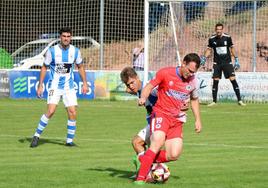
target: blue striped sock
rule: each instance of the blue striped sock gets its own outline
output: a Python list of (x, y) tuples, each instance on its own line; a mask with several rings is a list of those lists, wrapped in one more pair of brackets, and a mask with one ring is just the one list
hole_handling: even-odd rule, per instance
[(73, 142), (73, 139), (75, 135), (76, 127), (76, 120), (68, 120), (67, 127), (67, 138), (66, 143), (70, 143)]
[(43, 114), (40, 119), (39, 123), (34, 136), (40, 137), (40, 136), (47, 125), (49, 120), (45, 115), (46, 114)]

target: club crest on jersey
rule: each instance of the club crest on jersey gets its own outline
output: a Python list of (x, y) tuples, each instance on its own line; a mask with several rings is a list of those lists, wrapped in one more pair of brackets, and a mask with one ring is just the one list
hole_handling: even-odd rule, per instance
[(173, 81), (169, 81), (169, 86), (173, 86), (174, 84), (174, 82)]
[(161, 124), (156, 124), (155, 127), (157, 129), (161, 128)]
[(187, 91), (190, 91), (192, 89), (191, 85), (187, 85), (186, 88)]
[(224, 45), (227, 45), (227, 41), (224, 41)]

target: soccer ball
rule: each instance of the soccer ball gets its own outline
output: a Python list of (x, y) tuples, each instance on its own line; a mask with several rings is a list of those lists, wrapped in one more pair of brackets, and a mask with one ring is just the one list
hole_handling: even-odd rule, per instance
[(150, 171), (147, 176), (146, 178), (146, 182), (153, 183), (163, 183), (167, 181), (170, 175), (170, 171), (167, 165), (163, 163), (153, 163), (153, 164)]

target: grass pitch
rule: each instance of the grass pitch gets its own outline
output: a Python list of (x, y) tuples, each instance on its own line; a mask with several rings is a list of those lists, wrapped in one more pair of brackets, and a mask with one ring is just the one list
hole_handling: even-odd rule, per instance
[[(41, 114), (46, 110), (46, 102), (42, 100), (22, 100), (0, 99), (0, 187), (7, 188), (48, 188), (52, 187), (63, 188), (89, 188), (121, 188), (136, 187), (129, 178), (134, 172), (134, 167), (130, 161), (134, 153), (130, 144), (132, 136), (145, 126), (145, 109), (137, 106), (135, 101), (79, 101), (77, 125), (78, 127), (75, 142), (79, 147), (69, 148), (64, 146), (66, 134), (67, 115), (64, 106), (60, 104), (55, 115), (50, 121), (41, 138), (38, 148), (28, 148)], [(168, 164), (171, 171), (171, 178), (163, 185), (156, 184), (146, 185), (142, 187), (191, 188), (268, 188), (268, 117), (267, 104), (249, 104), (245, 107), (241, 107), (234, 103), (224, 103), (210, 108), (201, 104), (203, 128), (202, 133), (198, 135), (194, 133), (194, 121), (191, 111), (188, 112), (188, 120), (184, 128), (184, 151), (179, 160)]]

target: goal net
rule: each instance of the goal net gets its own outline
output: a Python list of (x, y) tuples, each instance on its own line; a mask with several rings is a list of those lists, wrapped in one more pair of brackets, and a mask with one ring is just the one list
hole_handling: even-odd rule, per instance
[[(200, 55), (204, 53), (208, 43), (208, 39), (214, 32), (215, 25), (219, 22), (224, 25), (224, 32), (231, 35), (240, 61), (241, 67), (240, 71), (246, 72), (251, 71), (259, 71), (268, 70), (268, 62), (263, 48), (268, 44), (267, 32), (268, 26), (268, 5), (267, 1), (238, 1), (196, 1), (164, 0), (160, 1), (152, 0), (145, 0), (145, 68), (146, 72), (151, 70), (155, 71), (162, 67), (170, 65), (173, 66), (179, 64), (187, 53), (194, 52)], [(211, 57), (201, 71), (210, 71), (212, 67)], [(262, 55), (259, 51), (262, 45)], [(145, 80), (147, 73), (145, 73)]]

